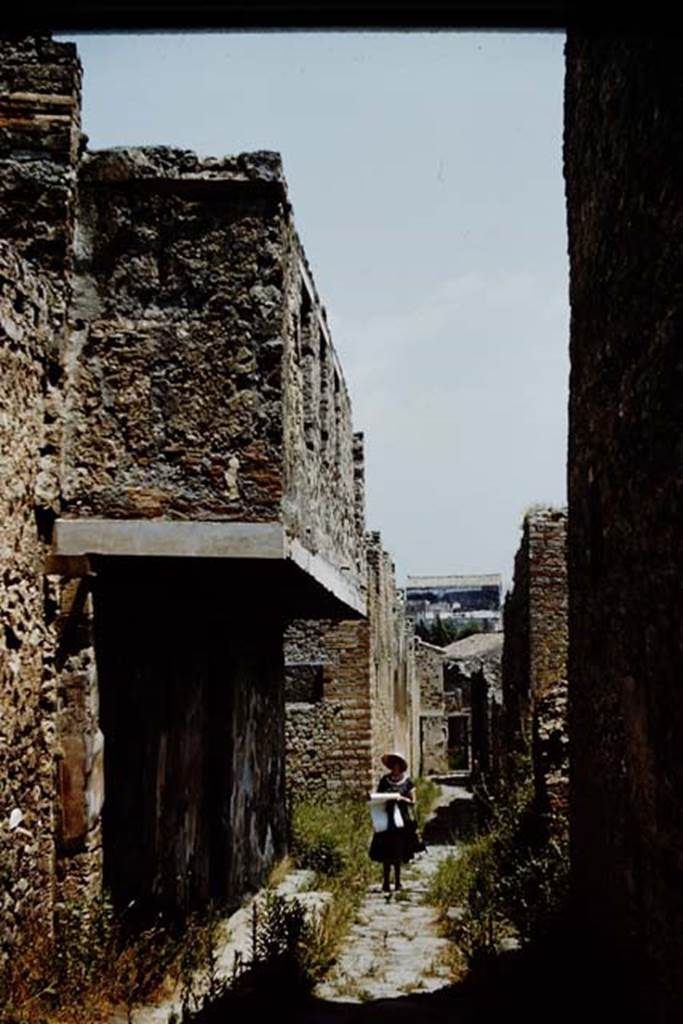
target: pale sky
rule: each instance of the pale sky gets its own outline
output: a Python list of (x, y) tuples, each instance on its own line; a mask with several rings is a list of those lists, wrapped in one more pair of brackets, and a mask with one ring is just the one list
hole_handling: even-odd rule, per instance
[(381, 530), (403, 585), (405, 574), (502, 572), (509, 584), (523, 513), (531, 503), (564, 504), (568, 384), (568, 268), (561, 152), (564, 35), (557, 33), (299, 32), (295, 33), (218, 33), (61, 36), (76, 40), (84, 67), (84, 125), (91, 149), (120, 145), (168, 144), (214, 156), (267, 148), (281, 152), (297, 225), (325, 307), (353, 402), (354, 428), (366, 433), (367, 528)]

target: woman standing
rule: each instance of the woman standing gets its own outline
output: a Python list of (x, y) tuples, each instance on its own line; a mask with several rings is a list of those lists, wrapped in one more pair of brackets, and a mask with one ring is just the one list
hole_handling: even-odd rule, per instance
[[(383, 892), (390, 892), (390, 876), (392, 863), (394, 867), (395, 891), (401, 890), (401, 864), (409, 861), (415, 851), (415, 836), (414, 819), (411, 810), (415, 803), (415, 786), (407, 771), (407, 762), (404, 756), (397, 752), (388, 752), (381, 758), (382, 762), (390, 771), (380, 779), (376, 792), (392, 794), (386, 803), (388, 823), (387, 830), (374, 833), (369, 852), (371, 860), (383, 863)], [(396, 826), (393, 810), (398, 809), (402, 822), (402, 827)]]

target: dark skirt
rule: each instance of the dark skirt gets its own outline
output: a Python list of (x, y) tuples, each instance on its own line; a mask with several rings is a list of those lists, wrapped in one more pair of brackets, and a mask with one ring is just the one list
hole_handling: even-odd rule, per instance
[(403, 828), (392, 828), (385, 831), (374, 833), (370, 846), (369, 853), (370, 859), (377, 862), (394, 863), (408, 863), (417, 851), (424, 850), (424, 846), (418, 839), (414, 822), (410, 819)]

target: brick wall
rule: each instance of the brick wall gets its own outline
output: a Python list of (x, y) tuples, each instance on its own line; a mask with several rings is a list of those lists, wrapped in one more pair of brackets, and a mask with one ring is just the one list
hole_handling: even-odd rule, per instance
[(291, 675), (316, 665), (322, 674), (322, 690), (318, 699), (288, 701), (286, 710), (287, 776), (290, 791), (299, 796), (311, 796), (351, 789), (359, 793), (374, 787), (383, 769), (379, 759), (384, 752), (399, 745), (410, 758), (414, 748), (413, 736), (416, 701), (412, 652), (412, 631), (407, 629), (402, 598), (396, 592), (393, 566), (377, 534), (368, 534), (368, 620), (314, 622), (299, 619), (287, 628), (285, 647), (286, 670)]
[(568, 745), (566, 719), (566, 669), (568, 634), (567, 623), (566, 512), (562, 510), (539, 509), (529, 512), (524, 520), (522, 540), (516, 556), (513, 589), (506, 601), (502, 675), (505, 724), (505, 747), (510, 771), (510, 758), (516, 753), (530, 757), (540, 811), (560, 827), (566, 816), (568, 795)]
[(286, 777), (289, 790), (297, 796), (338, 793), (349, 788), (359, 792), (370, 788), (372, 753), (370, 670), (370, 629), (367, 621), (306, 621), (298, 620), (287, 629), (285, 643), (286, 671), (301, 663), (320, 663), (322, 672), (322, 691), (317, 701), (288, 700), (286, 706), (286, 736), (287, 748)]

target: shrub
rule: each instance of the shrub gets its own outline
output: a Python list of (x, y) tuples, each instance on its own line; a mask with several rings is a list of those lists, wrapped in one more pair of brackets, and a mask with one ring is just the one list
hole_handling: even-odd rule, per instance
[(109, 1018), (113, 1005), (124, 1005), (130, 1012), (135, 1005), (151, 995), (162, 981), (178, 953), (179, 940), (159, 922), (132, 936), (128, 934), (120, 917), (115, 912), (109, 899), (105, 896), (95, 900), (63, 903), (57, 908), (55, 919), (56, 935), (54, 941), (42, 931), (28, 928), (17, 942), (2, 949), (0, 959), (0, 1024), (29, 1024), (51, 1020), (68, 1020), (70, 1024), (89, 1024)]
[(330, 967), (355, 915), (376, 869), (368, 854), (372, 831), (367, 802), (358, 796), (345, 796), (334, 802), (322, 804), (310, 801), (300, 801), (293, 804), (291, 825), (292, 855), (297, 866), (312, 869), (316, 872), (315, 886), (329, 891), (331, 898), (312, 939), (310, 970), (318, 972), (320, 976)]
[(291, 828), (291, 852), (295, 862), (299, 867), (313, 869), (323, 882), (338, 877), (365, 879), (365, 868), (370, 837), (370, 822), (365, 802), (357, 798), (346, 797), (334, 803), (322, 804), (309, 801), (298, 802), (293, 805)]
[(258, 915), (255, 920), (253, 959), (249, 980), (249, 988), (253, 990), (267, 983), (278, 992), (278, 997), (284, 996), (295, 999), (309, 994), (318, 978), (318, 972), (315, 955), (316, 943), (315, 925), (307, 919), (304, 909), (297, 900), (269, 892), (258, 910)]
[(237, 963), (232, 978), (216, 979), (217, 951), (217, 930), (196, 926), (204, 932), (202, 940), (185, 963), (182, 977), (181, 1014), (172, 1016), (170, 1024), (218, 1024), (243, 1011), (246, 1004), (262, 1008), (295, 1004), (309, 995), (320, 974), (316, 952), (318, 948), (318, 924), (308, 919), (304, 909), (295, 897), (287, 898), (268, 889), (264, 898), (253, 903), (251, 957)]
[(534, 803), (532, 785), (520, 769), (516, 784), (507, 789), (493, 809), (489, 830), (440, 864), (430, 884), (429, 897), (440, 908), (448, 929), (470, 963), (495, 952), (502, 938), (514, 935), (524, 944), (543, 936), (551, 931), (564, 907), (568, 888), (569, 860), (567, 835), (560, 830), (549, 839), (545, 834)]

